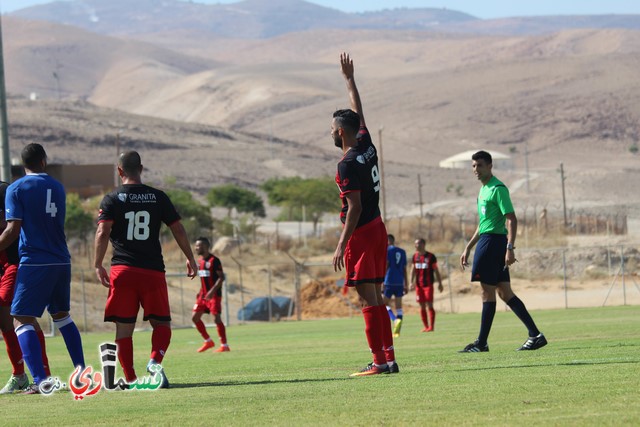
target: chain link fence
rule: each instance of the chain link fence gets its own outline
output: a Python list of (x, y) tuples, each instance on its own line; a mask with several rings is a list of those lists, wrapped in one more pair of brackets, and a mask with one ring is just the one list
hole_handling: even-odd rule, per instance
[[(640, 244), (633, 245), (532, 249), (517, 250), (518, 261), (511, 269), (513, 289), (525, 302), (530, 309), (555, 309), (612, 305), (640, 305), (640, 289), (638, 271), (640, 260)], [(232, 256), (222, 257), (226, 279), (223, 288), (223, 321), (229, 326), (241, 324), (252, 319), (247, 316), (239, 316), (239, 311), (254, 300), (263, 301), (261, 319), (272, 321), (351, 316), (360, 314), (360, 305), (354, 290), (343, 293), (344, 274), (334, 272), (330, 262), (297, 259), (286, 253), (266, 262), (256, 259), (236, 258)], [(470, 284), (468, 271), (463, 273), (459, 269), (459, 254), (436, 254), (445, 292), (435, 294), (435, 309), (445, 313), (476, 312), (481, 308), (478, 284)], [(81, 331), (113, 330), (112, 325), (103, 323), (103, 312), (108, 290), (95, 282), (92, 271), (76, 271), (72, 285), (72, 314)], [(167, 280), (174, 327), (192, 327), (192, 310), (200, 285), (199, 279), (189, 280), (183, 268), (167, 266)], [(411, 291), (404, 299), (407, 313), (418, 309)], [(288, 301), (284, 308), (268, 301)], [(213, 318), (204, 316), (205, 323), (211, 323)], [(138, 327), (147, 326), (139, 321)]]

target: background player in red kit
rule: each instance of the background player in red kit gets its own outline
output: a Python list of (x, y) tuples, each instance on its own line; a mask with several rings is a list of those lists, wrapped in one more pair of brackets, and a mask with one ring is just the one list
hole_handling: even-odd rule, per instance
[(426, 243), (425, 239), (421, 238), (415, 241), (415, 245), (416, 251), (412, 258), (411, 285), (416, 291), (416, 299), (421, 307), (421, 316), (424, 326), (423, 332), (430, 332), (434, 330), (435, 318), (436, 313), (433, 306), (434, 290), (434, 277), (438, 282), (438, 288), (439, 292), (443, 291), (441, 276), (438, 269), (436, 256), (433, 253), (426, 251)]
[(195, 247), (195, 253), (199, 256), (198, 263), (198, 275), (201, 280), (201, 288), (197, 296), (196, 302), (194, 306), (192, 320), (205, 341), (197, 351), (202, 352), (214, 347), (215, 344), (208, 333), (204, 324), (201, 319), (204, 313), (210, 313), (213, 315), (221, 345), (215, 352), (228, 352), (230, 349), (227, 343), (226, 332), (225, 326), (221, 319), (222, 285), (224, 281), (224, 275), (221, 260), (210, 253), (210, 241), (205, 237), (200, 237), (196, 240)]
[[(100, 283), (109, 288), (104, 320), (116, 323), (116, 343), (118, 347), (118, 357), (127, 381), (132, 383), (137, 377), (134, 369), (132, 337), (140, 305), (144, 310), (143, 320), (149, 320), (153, 329), (151, 358), (147, 366), (148, 371), (160, 372), (163, 378), (161, 388), (167, 388), (169, 384), (163, 369), (159, 366), (163, 359), (171, 340), (170, 311), (163, 259), (159, 236), (162, 222), (168, 226), (189, 264), (188, 276), (193, 278), (197, 273), (197, 267), (186, 232), (180, 221), (180, 217), (171, 201), (164, 192), (141, 183), (141, 173), (143, 168), (139, 154), (132, 150), (119, 155), (118, 172), (123, 185), (105, 196), (101, 202), (95, 241), (95, 270)], [(102, 264), (110, 240), (113, 247), (110, 276)]]
[(395, 359), (390, 321), (381, 292), (381, 285), (385, 276), (387, 252), (387, 236), (386, 229), (380, 215), (379, 204), (380, 178), (377, 153), (365, 123), (360, 97), (355, 83), (353, 62), (345, 52), (340, 55), (341, 70), (346, 82), (352, 110), (348, 109), (335, 111), (331, 125), (331, 135), (335, 145), (343, 150), (343, 157), (337, 165), (336, 182), (340, 190), (340, 197), (342, 201), (341, 220), (344, 226), (332, 260), (336, 271), (346, 268), (346, 286), (355, 286), (358, 294), (364, 302), (363, 315), (365, 322), (365, 332), (370, 349), (373, 354), (373, 362), (351, 376), (360, 376), (400, 372)]

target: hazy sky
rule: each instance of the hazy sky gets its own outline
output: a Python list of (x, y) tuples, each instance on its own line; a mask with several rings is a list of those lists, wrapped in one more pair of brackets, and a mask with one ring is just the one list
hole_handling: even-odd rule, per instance
[[(358, 12), (405, 7), (433, 7), (440, 8), (444, 7), (463, 12), (482, 18), (493, 18), (513, 16), (546, 15), (577, 14), (640, 14), (640, 0), (537, 0), (533, 1), (515, 0), (402, 0), (393, 1), (373, 0), (306, 0), (317, 4), (348, 12)], [(0, 11), (8, 12), (36, 4), (47, 3), (51, 0), (0, 0)], [(191, 0), (195, 2), (214, 4), (219, 3), (234, 3), (238, 0)]]

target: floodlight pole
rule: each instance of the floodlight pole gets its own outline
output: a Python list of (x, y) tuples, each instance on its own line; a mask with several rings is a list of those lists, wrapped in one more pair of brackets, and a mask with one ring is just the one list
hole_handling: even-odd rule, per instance
[(6, 182), (11, 182), (11, 167), (9, 146), (8, 129), (7, 107), (5, 82), (4, 63), (3, 52), (1, 14), (0, 17), (0, 139), (1, 137), (0, 148), (1, 154), (0, 165), (1, 179)]

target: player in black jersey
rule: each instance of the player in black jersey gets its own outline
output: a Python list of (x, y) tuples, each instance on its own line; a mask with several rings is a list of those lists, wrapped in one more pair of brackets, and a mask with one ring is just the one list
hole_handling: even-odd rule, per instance
[(365, 123), (360, 97), (355, 83), (353, 62), (347, 53), (342, 53), (340, 57), (341, 70), (346, 82), (352, 109), (334, 111), (331, 127), (331, 135), (335, 145), (343, 150), (343, 156), (337, 166), (336, 182), (339, 188), (342, 207), (340, 217), (343, 224), (343, 229), (333, 259), (334, 270), (338, 271), (344, 267), (346, 271), (346, 285), (356, 288), (358, 294), (365, 303), (362, 311), (366, 325), (365, 332), (370, 349), (373, 354), (373, 362), (352, 376), (374, 375), (384, 373), (395, 373), (399, 371), (395, 358), (390, 321), (381, 292), (386, 269), (387, 243), (387, 232), (381, 217), (379, 207), (380, 176), (378, 166), (377, 152)]
[[(101, 202), (95, 241), (95, 267), (97, 276), (101, 284), (109, 288), (104, 320), (116, 323), (116, 342), (118, 346), (118, 357), (127, 380), (132, 383), (136, 378), (133, 360), (133, 346), (132, 337), (140, 305), (144, 308), (144, 320), (148, 320), (153, 328), (151, 359), (146, 370), (157, 372), (159, 368), (150, 366), (160, 364), (170, 343), (171, 333), (170, 323), (171, 319), (163, 259), (159, 237), (162, 222), (168, 226), (189, 264), (188, 276), (192, 278), (197, 275), (198, 267), (193, 255), (188, 237), (174, 206), (166, 194), (158, 189), (142, 184), (141, 175), (143, 168), (139, 154), (132, 150), (119, 155), (118, 172), (123, 185), (105, 196)], [(110, 240), (113, 247), (110, 274), (101, 266)], [(163, 388), (169, 387), (165, 374), (162, 370)]]

